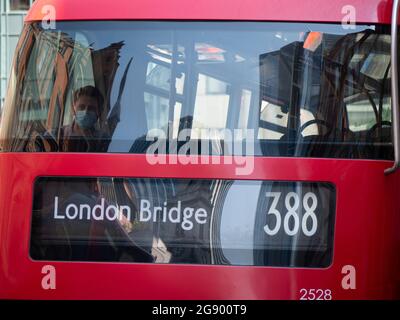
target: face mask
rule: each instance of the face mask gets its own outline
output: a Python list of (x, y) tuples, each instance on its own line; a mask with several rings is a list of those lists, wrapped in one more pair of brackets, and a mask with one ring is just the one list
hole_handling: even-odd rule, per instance
[(75, 118), (77, 123), (80, 127), (84, 129), (88, 129), (93, 128), (97, 120), (97, 116), (95, 112), (91, 111), (78, 111), (76, 112), (76, 116)]

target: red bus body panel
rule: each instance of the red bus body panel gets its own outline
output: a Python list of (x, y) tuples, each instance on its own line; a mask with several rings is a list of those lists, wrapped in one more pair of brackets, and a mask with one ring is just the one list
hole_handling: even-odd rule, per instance
[[(400, 223), (400, 202), (399, 173), (385, 177), (383, 170), (391, 165), (388, 161), (269, 158), (256, 158), (254, 173), (245, 179), (301, 181), (327, 181), (336, 185), (337, 195), (333, 264), (328, 269), (313, 269), (233, 266), (173, 265), (110, 263), (60, 262), (32, 261), (29, 256), (30, 228), (34, 179), (39, 176), (90, 176), (135, 177), (206, 178), (237, 179), (234, 165), (173, 165), (153, 166), (147, 163), (145, 155), (95, 154), (0, 154), (0, 211), (2, 215), (0, 222), (0, 236), (2, 240), (0, 247), (0, 298), (81, 299), (297, 299), (301, 297), (300, 288), (332, 289), (333, 299), (389, 299), (398, 298), (400, 258), (400, 234), (397, 230)], [(41, 286), (41, 268), (48, 264), (55, 266), (57, 273), (57, 290), (43, 290)], [(350, 264), (356, 268), (356, 290), (344, 290), (342, 286), (342, 267)]]
[(52, 5), (56, 10), (56, 20), (237, 20), (260, 21), (297, 21), (320, 22), (341, 22), (346, 14), (349, 5), (354, 7), (356, 14), (356, 23), (379, 23), (386, 24), (391, 22), (391, 16), (392, 0), (304, 0), (300, 1), (294, 0), (219, 0), (215, 1), (207, 0), (170, 0), (166, 1), (154, 0), (121, 0), (111, 2), (107, 0), (37, 0), (25, 21), (40, 21), (47, 15), (46, 5)]
[[(29, 248), (34, 180), (40, 176), (148, 177), (237, 179), (234, 165), (149, 165), (144, 155), (120, 154), (0, 153), (0, 299), (263, 299), (300, 299), (300, 289), (331, 289), (333, 299), (395, 299), (400, 297), (400, 233), (398, 229), (400, 225), (400, 172), (385, 177), (384, 170), (393, 164), (387, 161), (256, 157), (254, 173), (244, 179), (300, 181), (324, 181), (334, 183), (337, 191), (333, 262), (329, 268), (323, 269), (228, 266), (143, 264), (33, 261), (29, 256)], [(191, 0), (143, 0), (139, 1), (123, 0), (111, 2), (107, 0), (37, 0), (25, 21), (40, 21), (45, 15), (44, 5), (55, 5), (57, 20), (157, 20), (161, 19), (186, 20), (224, 20), (341, 22), (343, 18), (343, 7), (350, 4), (356, 8), (356, 22), (361, 23), (390, 23), (392, 1), (380, 0), (330, 0), (326, 1), (304, 0), (231, 0), (227, 1)], [(42, 267), (48, 264), (55, 266), (57, 273), (57, 290), (42, 290)], [(342, 268), (350, 264), (356, 268), (356, 289), (345, 290), (342, 286), (343, 277)]]

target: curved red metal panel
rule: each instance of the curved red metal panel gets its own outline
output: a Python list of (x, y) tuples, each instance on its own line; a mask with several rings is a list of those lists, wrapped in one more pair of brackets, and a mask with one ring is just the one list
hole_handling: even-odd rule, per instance
[[(399, 173), (385, 177), (383, 170), (391, 165), (388, 161), (312, 159), (268, 158), (255, 158), (255, 171), (245, 179), (309, 181), (327, 181), (333, 183), (337, 191), (337, 205), (333, 264), (328, 269), (317, 269), (196, 265), (176, 265), (32, 261), (29, 257), (29, 244), (33, 186), (35, 178), (39, 176), (107, 176), (140, 177), (211, 178), (237, 178), (234, 165), (149, 165), (144, 155), (94, 154), (0, 154), (0, 179), (7, 182), (0, 184), (0, 240), (0, 298), (37, 299), (299, 299), (301, 288), (319, 288), (332, 290), (333, 299), (381, 299), (398, 298), (400, 258), (400, 235), (396, 228), (400, 224), (399, 181)], [(48, 264), (55, 266), (57, 271), (57, 290), (43, 290), (41, 286), (42, 267)], [(345, 290), (342, 286), (342, 268), (346, 265), (353, 265), (357, 271), (357, 290)]]
[(326, 0), (322, 1), (308, 0), (297, 1), (293, 0), (219, 0), (215, 1), (207, 0), (170, 0), (166, 1), (154, 0), (121, 0), (117, 1), (101, 0), (37, 0), (27, 16), (25, 21), (37, 21), (43, 19), (47, 11), (43, 6), (52, 5), (56, 10), (56, 20), (166, 20), (239, 20), (262, 21), (297, 21), (320, 22), (341, 22), (347, 11), (349, 5), (354, 7), (356, 23), (379, 23), (386, 24), (390, 23), (391, 15), (392, 0)]

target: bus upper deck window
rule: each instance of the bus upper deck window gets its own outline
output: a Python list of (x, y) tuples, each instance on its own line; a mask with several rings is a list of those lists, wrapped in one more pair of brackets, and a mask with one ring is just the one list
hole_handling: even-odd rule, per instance
[[(1, 150), (24, 152), (94, 152), (145, 153), (155, 139), (178, 140), (178, 149), (166, 152), (179, 152), (179, 146), (188, 139), (195, 144), (207, 141), (213, 146), (220, 146), (224, 141), (226, 132), (249, 130), (253, 131), (256, 156), (317, 157), (321, 158), (392, 159), (390, 88), (390, 36), (387, 26), (359, 25), (349, 32), (334, 24), (251, 22), (149, 22), (132, 21), (66, 22), (59, 21), (56, 30), (43, 30), (40, 23), (27, 23), (17, 46), (17, 57), (13, 70), (15, 78), (6, 98), (0, 137)], [(199, 147), (198, 152), (216, 153), (216, 148), (203, 149)], [(74, 95), (80, 91), (89, 93), (75, 99)], [(218, 147), (218, 155), (227, 151)], [(231, 135), (236, 139), (244, 139), (239, 135)]]

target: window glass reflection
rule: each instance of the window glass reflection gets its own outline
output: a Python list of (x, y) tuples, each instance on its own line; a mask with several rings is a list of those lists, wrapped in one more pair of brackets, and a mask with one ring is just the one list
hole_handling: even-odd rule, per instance
[[(156, 136), (163, 140), (178, 139), (181, 132), (196, 145), (205, 140), (214, 145), (223, 145), (226, 131), (230, 131), (234, 140), (245, 140), (233, 130), (253, 130), (255, 156), (352, 158), (359, 159), (392, 159), (390, 80), (390, 35), (387, 27), (359, 25), (349, 33), (338, 25), (328, 24), (221, 22), (141, 22), (139, 21), (101, 22), (59, 22), (56, 30), (43, 30), (40, 23), (26, 24), (17, 47), (13, 71), (16, 76), (9, 89), (5, 105), (0, 135), (1, 151), (38, 152), (102, 152), (145, 153)], [(80, 102), (90, 107), (78, 111), (74, 94), (90, 88), (98, 93), (82, 98), (98, 100), (94, 109), (90, 101)], [(214, 152), (215, 148), (204, 149), (198, 148), (198, 152)], [(217, 154), (224, 154), (225, 150), (220, 148)]]
[(52, 177), (36, 179), (35, 187), (30, 254), (36, 260), (75, 261), (100, 261), (142, 263), (274, 266), (291, 267), (328, 267), (332, 261), (333, 235), (335, 215), (335, 187), (328, 183), (262, 181), (125, 178), (61, 178)]

